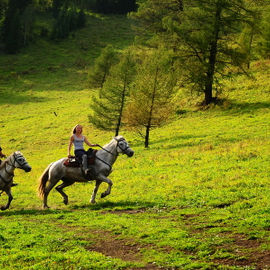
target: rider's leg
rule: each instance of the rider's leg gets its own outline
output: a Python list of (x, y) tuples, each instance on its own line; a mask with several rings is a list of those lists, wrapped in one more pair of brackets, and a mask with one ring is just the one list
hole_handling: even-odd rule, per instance
[(2, 161), (0, 161), (0, 169), (1, 169), (5, 166), (6, 160)]
[(82, 161), (83, 169), (85, 173), (85, 174), (89, 173), (89, 170), (87, 166), (87, 156), (85, 153), (82, 157)]

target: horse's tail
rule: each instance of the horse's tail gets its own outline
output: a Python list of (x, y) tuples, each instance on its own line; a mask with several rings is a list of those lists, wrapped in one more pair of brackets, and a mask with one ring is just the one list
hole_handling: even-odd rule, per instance
[(46, 184), (49, 178), (49, 170), (52, 164), (52, 162), (44, 171), (42, 175), (40, 176), (39, 181), (38, 194), (42, 199), (44, 196), (45, 192)]

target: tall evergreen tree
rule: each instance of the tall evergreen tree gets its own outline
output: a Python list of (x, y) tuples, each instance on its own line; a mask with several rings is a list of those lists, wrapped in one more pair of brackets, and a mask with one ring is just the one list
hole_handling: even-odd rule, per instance
[(100, 89), (101, 93), (99, 97), (94, 97), (92, 102), (91, 107), (94, 113), (89, 117), (89, 121), (95, 125), (98, 128), (106, 130), (115, 130), (115, 136), (119, 135), (119, 131), (122, 124), (123, 114), (127, 99), (130, 90), (130, 86), (134, 78), (135, 74), (135, 64), (134, 57), (130, 49), (122, 55), (119, 63), (115, 66), (114, 66), (110, 77), (107, 79), (103, 89)]
[(100, 88), (102, 89), (105, 82), (110, 73), (110, 69), (112, 65), (116, 64), (117, 58), (116, 52), (112, 45), (107, 45), (106, 47), (102, 49), (100, 56), (95, 60), (95, 62), (94, 66), (89, 74), (89, 81), (91, 86)]
[(258, 43), (257, 50), (262, 57), (270, 57), (270, 30), (269, 26), (270, 22), (270, 4), (263, 6), (264, 7), (264, 11), (260, 14), (262, 14), (262, 18), (260, 22), (260, 35), (258, 39)]
[[(245, 57), (244, 52), (239, 50), (239, 46), (236, 42), (236, 36), (241, 30), (241, 26), (243, 22), (250, 23), (252, 12), (246, 6), (243, 0), (197, 0), (191, 1), (185, 0), (181, 1), (181, 5), (177, 10), (177, 0), (166, 0), (162, 5), (160, 0), (147, 0), (139, 9), (136, 17), (143, 23), (151, 17), (152, 26), (157, 28), (154, 36), (166, 40), (167, 45), (174, 50), (181, 64), (181, 68), (185, 71), (185, 81), (189, 82), (188, 86), (204, 94), (204, 104), (208, 104), (215, 101), (213, 94), (214, 90), (218, 89), (220, 78), (226, 75), (227, 70), (232, 66), (237, 66), (242, 70)], [(156, 19), (155, 16), (149, 17), (146, 12), (153, 14), (160, 14)], [(144, 6), (149, 5), (149, 11), (145, 11)], [(168, 8), (166, 12), (162, 7), (166, 4)], [(156, 11), (152, 10), (150, 6), (156, 6)]]
[(145, 147), (149, 147), (150, 134), (150, 130), (161, 125), (170, 119), (173, 108), (172, 100), (175, 92), (175, 87), (177, 79), (171, 56), (163, 50), (161, 50), (147, 56), (144, 60), (138, 71), (138, 74), (134, 83), (129, 102), (128, 103), (125, 115), (125, 121), (131, 128), (136, 128), (140, 131), (141, 127), (145, 129), (145, 133), (144, 137), (145, 141)]

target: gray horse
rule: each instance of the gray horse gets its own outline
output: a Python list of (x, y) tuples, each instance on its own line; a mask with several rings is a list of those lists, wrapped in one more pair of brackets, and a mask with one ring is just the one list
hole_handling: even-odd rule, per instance
[[(90, 202), (95, 203), (96, 194), (101, 183), (104, 182), (108, 184), (107, 190), (101, 194), (101, 198), (105, 197), (110, 194), (112, 185), (112, 181), (108, 177), (111, 172), (112, 166), (117, 158), (119, 153), (125, 154), (129, 157), (133, 156), (134, 152), (129, 146), (126, 140), (121, 136), (117, 136), (111, 140), (111, 142), (104, 146), (101, 150), (97, 151), (95, 160), (93, 166), (94, 173), (95, 177), (90, 180), (96, 180), (95, 187), (92, 194)], [(42, 199), (43, 197), (43, 208), (49, 208), (47, 204), (47, 198), (52, 188), (62, 179), (63, 183), (57, 186), (56, 190), (62, 195), (64, 204), (68, 204), (68, 196), (64, 193), (63, 188), (71, 185), (76, 182), (88, 182), (90, 179), (86, 179), (84, 174), (80, 167), (67, 167), (63, 164), (68, 158), (63, 158), (50, 164), (43, 173), (40, 178), (39, 190), (39, 194)]]
[(13, 183), (14, 171), (17, 168), (22, 169), (26, 172), (30, 172), (31, 168), (24, 157), (21, 152), (17, 151), (16, 151), (5, 160), (4, 160), (2, 165), (1, 163), (0, 172), (0, 190), (8, 195), (8, 201), (6, 205), (1, 207), (0, 210), (4, 210), (8, 209), (13, 199), (13, 197), (11, 193), (11, 187)]

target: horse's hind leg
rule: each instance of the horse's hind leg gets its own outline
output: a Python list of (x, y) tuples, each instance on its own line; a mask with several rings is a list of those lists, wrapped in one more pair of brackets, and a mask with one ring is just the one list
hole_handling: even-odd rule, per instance
[(56, 189), (62, 196), (64, 199), (63, 201), (66, 206), (68, 203), (68, 198), (67, 194), (63, 191), (64, 188), (73, 184), (75, 182), (73, 181), (64, 182), (64, 181), (63, 179), (63, 183), (57, 186)]
[(52, 180), (48, 181), (48, 183), (45, 189), (43, 200), (43, 208), (45, 209), (50, 207), (47, 204), (47, 199), (50, 192), (52, 188), (56, 185), (59, 180), (51, 181)]
[(11, 193), (11, 188), (9, 187), (4, 190), (8, 196), (8, 201), (6, 205), (1, 207), (1, 210), (5, 210), (9, 208), (10, 205), (12, 200), (13, 200), (13, 197)]

